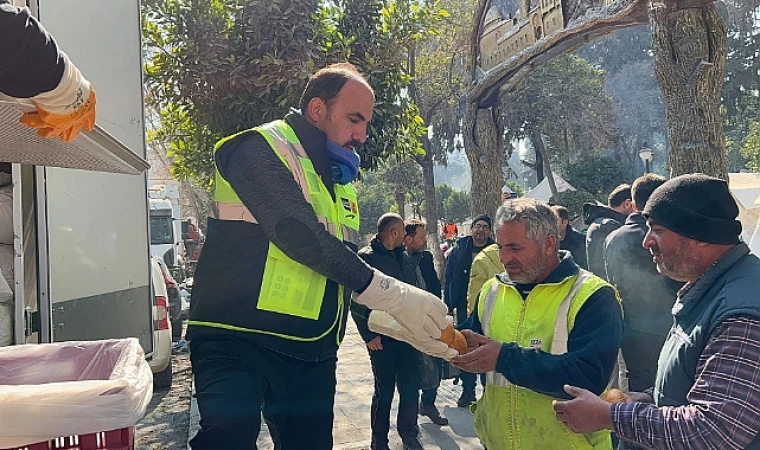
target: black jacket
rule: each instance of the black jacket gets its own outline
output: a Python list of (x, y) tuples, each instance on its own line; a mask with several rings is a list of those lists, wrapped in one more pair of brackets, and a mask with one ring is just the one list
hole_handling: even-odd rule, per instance
[(586, 246), (588, 270), (600, 277), (606, 278), (606, 272), (604, 260), (604, 246), (605, 240), (610, 233), (619, 228), (625, 223), (626, 216), (606, 206), (589, 203), (583, 205), (583, 211), (584, 223), (589, 226), (586, 235)]
[(588, 270), (586, 250), (586, 236), (582, 233), (576, 230), (568, 224), (566, 234), (564, 240), (561, 241), (559, 249), (568, 251), (572, 254), (574, 261), (583, 269)]
[(646, 220), (641, 213), (633, 213), (627, 219), (625, 225), (610, 234), (605, 243), (606, 274), (609, 281), (617, 287), (623, 302), (625, 329), (622, 344), (622, 351), (628, 367), (630, 388), (634, 391), (642, 391), (654, 385), (660, 351), (673, 322), (671, 311), (675, 301), (677, 292), (683, 285), (666, 277), (658, 272), (649, 251), (642, 246), (647, 230)]
[[(467, 292), (470, 276), (470, 269), (472, 264), (474, 247), (472, 236), (467, 236), (459, 239), (454, 246), (448, 258), (446, 266), (445, 275), (444, 300), (450, 309), (457, 309), (460, 311), (464, 311), (458, 319), (460, 322), (466, 318), (467, 304)], [(480, 250), (494, 243), (493, 239), (489, 237), (485, 245)]]
[[(407, 254), (409, 263), (415, 271), (418, 266), (424, 282), (424, 289), (439, 298), (441, 298), (441, 284), (434, 266), (433, 254), (426, 250), (423, 251)], [(415, 283), (416, 286), (421, 287), (419, 283)]]
[(5, 0), (0, 0), (0, 41), (4, 46), (3, 55), (0, 59), (0, 91), (13, 97), (28, 98), (56, 89), (63, 75), (65, 67), (63, 56), (59, 51), (54, 40), (31, 14), (27, 8), (19, 8), (12, 6)]
[[(416, 276), (413, 265), (408, 261), (402, 246), (392, 250), (388, 250), (380, 241), (376, 235), (371, 241), (369, 245), (364, 247), (358, 251), (358, 255), (370, 266), (379, 270), (387, 275), (409, 284), (416, 285)], [(363, 340), (367, 342), (371, 341), (377, 334), (369, 330), (368, 325), (369, 314), (371, 310), (365, 306), (353, 301), (351, 307), (351, 314), (356, 324), (358, 330)]]

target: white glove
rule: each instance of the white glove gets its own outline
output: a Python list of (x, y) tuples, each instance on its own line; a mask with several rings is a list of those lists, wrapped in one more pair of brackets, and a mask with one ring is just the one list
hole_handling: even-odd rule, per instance
[(371, 331), (408, 343), (418, 350), (429, 355), (447, 360), (450, 360), (458, 355), (458, 351), (450, 347), (443, 342), (430, 338), (419, 339), (410, 334), (408, 330), (402, 326), (387, 313), (382, 311), (374, 310), (369, 313), (368, 326)]
[(392, 278), (373, 268), (374, 275), (369, 285), (364, 292), (355, 297), (357, 302), (364, 305), (373, 310), (385, 311), (393, 317), (398, 323), (409, 331), (411, 338), (418, 342), (423, 342), (431, 338), (435, 340), (441, 337), (441, 331), (447, 327), (449, 323), (446, 319), (448, 308), (440, 299), (425, 291)]

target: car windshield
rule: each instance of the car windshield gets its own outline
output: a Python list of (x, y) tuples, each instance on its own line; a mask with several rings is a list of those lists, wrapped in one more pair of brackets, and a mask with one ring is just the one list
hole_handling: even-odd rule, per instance
[(151, 244), (173, 244), (173, 222), (171, 217), (150, 217), (150, 228)]

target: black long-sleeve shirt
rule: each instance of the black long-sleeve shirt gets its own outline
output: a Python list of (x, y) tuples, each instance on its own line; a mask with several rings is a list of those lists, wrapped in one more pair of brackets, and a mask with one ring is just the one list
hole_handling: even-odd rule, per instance
[[(497, 362), (496, 370), (512, 383), (557, 398), (570, 399), (563, 389), (565, 384), (581, 387), (600, 395), (607, 386), (616, 362), (623, 330), (623, 323), (621, 307), (612, 288), (605, 287), (596, 291), (583, 305), (576, 316), (573, 328), (568, 335), (568, 352), (559, 356), (529, 348), (520, 347), (515, 343), (504, 343)], [(578, 273), (578, 267), (567, 252), (561, 252), (564, 256), (560, 264), (542, 283), (557, 283), (568, 277)], [(471, 315), (459, 328), (482, 333), (482, 326), (475, 307)], [(515, 284), (516, 288), (525, 299), (535, 285), (527, 285)]]
[(0, 41), (2, 45), (0, 60), (0, 92), (13, 97), (22, 98), (29, 98), (54, 89), (58, 86), (63, 75), (65, 67), (63, 55), (59, 51), (54, 40), (36, 19), (32, 16), (27, 8), (18, 8), (9, 4), (7, 0), (0, 0)]

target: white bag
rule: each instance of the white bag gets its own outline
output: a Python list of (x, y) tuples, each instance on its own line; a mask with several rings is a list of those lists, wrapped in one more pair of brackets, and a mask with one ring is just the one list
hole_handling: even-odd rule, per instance
[(70, 342), (51, 344), (33, 344), (0, 348), (0, 448), (14, 448), (66, 436), (87, 434), (134, 426), (144, 415), (152, 394), (152, 374), (137, 339), (128, 339), (84, 342)]

